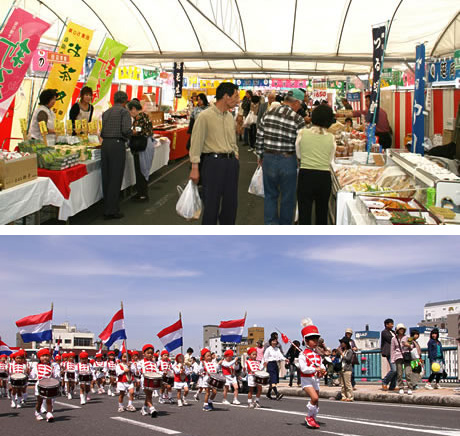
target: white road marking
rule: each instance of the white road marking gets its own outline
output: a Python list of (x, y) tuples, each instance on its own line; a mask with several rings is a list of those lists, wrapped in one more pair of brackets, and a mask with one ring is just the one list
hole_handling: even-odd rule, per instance
[(71, 407), (69, 408), (80, 409), (81, 409), (81, 406), (79, 406), (68, 403), (55, 401), (55, 404)]
[(362, 435), (356, 435), (348, 433), (340, 433), (336, 432), (328, 431), (319, 430), (320, 433), (324, 433), (331, 434), (338, 436), (364, 436)]
[(149, 424), (125, 418), (119, 417), (111, 417), (110, 419), (116, 420), (121, 422), (125, 422), (134, 425), (145, 428), (162, 433), (171, 435), (180, 434), (181, 434), (181, 432)]
[[(427, 429), (427, 426), (423, 426), (424, 428), (409, 427), (405, 425), (397, 425), (389, 423), (372, 421), (351, 419), (335, 416), (319, 414), (319, 419), (338, 421), (355, 424), (368, 425), (375, 427), (382, 427), (422, 433), (427, 433), (431, 435), (448, 436), (460, 436), (460, 430), (457, 430), (433, 428)], [(253, 410), (265, 411), (295, 415), (305, 416), (305, 412), (289, 411), (278, 409), (272, 409), (262, 408)], [(246, 406), (233, 406), (236, 407), (248, 407)]]

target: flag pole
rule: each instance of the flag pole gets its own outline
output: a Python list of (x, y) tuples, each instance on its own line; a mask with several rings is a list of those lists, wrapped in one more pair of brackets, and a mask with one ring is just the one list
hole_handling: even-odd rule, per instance
[[(123, 341), (125, 346), (127, 357), (127, 363), (129, 369), (129, 354), (127, 344), (127, 339), (124, 339)], [(121, 310), (123, 310), (123, 301), (121, 301)], [(124, 318), (124, 313), (123, 315), (123, 320)], [(122, 349), (123, 347), (123, 342), (122, 344)], [(126, 332), (126, 327), (125, 330)]]
[[(302, 350), (298, 347), (288, 338), (287, 338), (289, 343), (293, 346), (300, 352), (302, 352)], [(282, 336), (283, 334), (276, 326), (275, 328)]]
[[(183, 340), (182, 338), (181, 353), (183, 356)], [(181, 321), (182, 319), (181, 312), (179, 312), (179, 320)]]
[[(50, 353), (50, 355), (52, 355), (52, 351), (53, 337), (53, 333), (52, 335), (49, 347)], [(54, 308), (54, 304), (52, 301), (51, 306), (51, 311), (52, 313)], [(52, 330), (51, 331), (52, 333)]]

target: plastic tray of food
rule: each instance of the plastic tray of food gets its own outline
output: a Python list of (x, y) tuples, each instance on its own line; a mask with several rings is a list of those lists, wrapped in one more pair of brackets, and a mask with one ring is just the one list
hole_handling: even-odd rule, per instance
[(388, 221), (392, 218), (392, 214), (390, 212), (383, 209), (371, 209), (370, 211), (373, 216), (376, 220), (383, 220)]
[(412, 198), (388, 197), (376, 197), (361, 195), (360, 197), (362, 201), (368, 209), (375, 208), (383, 208), (389, 211), (395, 211), (402, 210), (419, 212), (420, 211), (426, 211), (423, 205), (416, 200)]
[(442, 223), (435, 215), (428, 211), (423, 212), (413, 211), (391, 211), (392, 216), (390, 220), (391, 224), (396, 225), (438, 225)]

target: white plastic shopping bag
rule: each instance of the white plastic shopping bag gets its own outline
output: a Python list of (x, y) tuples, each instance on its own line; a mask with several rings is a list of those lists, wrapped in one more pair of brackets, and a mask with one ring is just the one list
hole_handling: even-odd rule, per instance
[(257, 117), (253, 112), (249, 112), (249, 113), (246, 117), (243, 124), (243, 127), (248, 128), (253, 124), (255, 124), (257, 121)]
[(202, 201), (200, 197), (197, 185), (190, 179), (186, 186), (183, 190), (178, 185), (178, 192), (180, 193), (180, 197), (176, 205), (176, 211), (179, 215), (188, 220), (199, 219), (201, 214), (202, 206)]
[(264, 197), (264, 190), (263, 177), (262, 166), (258, 166), (251, 180), (249, 187), (248, 192), (257, 196)]

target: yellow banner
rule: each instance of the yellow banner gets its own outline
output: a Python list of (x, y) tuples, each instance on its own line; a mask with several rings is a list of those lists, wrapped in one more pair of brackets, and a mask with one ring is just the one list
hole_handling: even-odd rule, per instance
[(69, 21), (65, 32), (60, 43), (59, 54), (68, 54), (70, 58), (69, 64), (60, 64), (54, 63), (48, 78), (45, 89), (58, 89), (58, 97), (56, 103), (52, 109), (56, 115), (56, 120), (62, 120), (66, 113), (85, 61), (89, 46), (93, 35), (93, 31), (85, 28)]
[(121, 80), (125, 79), (134, 80), (138, 81), (141, 80), (141, 75), (142, 71), (141, 68), (130, 66), (124, 66), (118, 68), (118, 79)]

